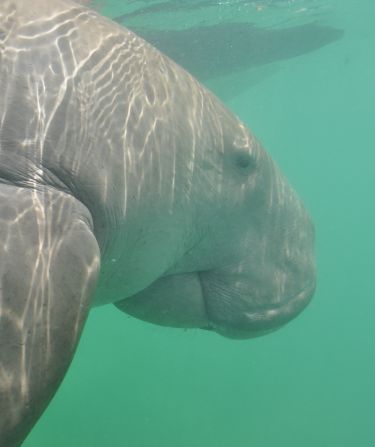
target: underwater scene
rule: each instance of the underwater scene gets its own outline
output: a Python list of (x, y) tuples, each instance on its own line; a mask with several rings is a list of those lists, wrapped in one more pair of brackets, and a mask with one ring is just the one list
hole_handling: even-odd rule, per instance
[(317, 278), (315, 295), (301, 314), (280, 329), (252, 339), (234, 340), (207, 330), (162, 327), (127, 315), (111, 304), (91, 309), (73, 361), (57, 393), (22, 445), (26, 447), (309, 447), (373, 447), (375, 443), (375, 288), (374, 284), (375, 224), (375, 139), (374, 126), (375, 104), (375, 4), (373, 0), (143, 0), (99, 0), (95, 2), (81, 1), (117, 23), (132, 30), (182, 66), (222, 100), (256, 135), (301, 198), (314, 223)]

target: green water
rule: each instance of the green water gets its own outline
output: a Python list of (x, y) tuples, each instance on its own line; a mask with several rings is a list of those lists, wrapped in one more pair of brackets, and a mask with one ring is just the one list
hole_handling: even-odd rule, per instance
[[(111, 306), (95, 309), (91, 313), (75, 359), (58, 393), (24, 445), (28, 447), (97, 447), (101, 446), (118, 447), (251, 447), (373, 447), (375, 443), (375, 289), (374, 285), (375, 173), (374, 107), (375, 101), (375, 2), (371, 0), (306, 1), (302, 2), (249, 2), (246, 7), (220, 5), (207, 8), (207, 20), (220, 20), (219, 14), (238, 14), (243, 20), (263, 22), (274, 27), (314, 20), (346, 31), (343, 38), (314, 52), (226, 75), (223, 79), (211, 80), (212, 86), (260, 138), (304, 200), (315, 221), (317, 233), (318, 288), (314, 299), (306, 311), (280, 331), (259, 339), (235, 342), (207, 332), (175, 330), (157, 327), (128, 318)], [(204, 21), (203, 12), (192, 9), (166, 13), (166, 21), (173, 22), (174, 13), (179, 20)], [(114, 17), (120, 13), (120, 0), (108, 13)], [(162, 22), (162, 14), (155, 14), (159, 27)], [(144, 16), (151, 25), (153, 15)], [(255, 3), (266, 7), (260, 10), (254, 7)]]

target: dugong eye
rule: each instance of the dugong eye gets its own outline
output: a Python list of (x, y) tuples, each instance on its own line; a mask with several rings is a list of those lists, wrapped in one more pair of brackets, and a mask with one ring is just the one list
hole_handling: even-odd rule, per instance
[(256, 161), (254, 156), (253, 156), (248, 152), (237, 150), (236, 149), (232, 155), (234, 163), (236, 168), (241, 171), (241, 173), (249, 175), (250, 174), (254, 172), (256, 168)]

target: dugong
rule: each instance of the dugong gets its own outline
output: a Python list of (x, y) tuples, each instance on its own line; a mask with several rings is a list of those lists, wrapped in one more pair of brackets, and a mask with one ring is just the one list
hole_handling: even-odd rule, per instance
[(299, 313), (309, 301), (315, 288), (314, 227), (303, 205), (265, 150), (240, 120), (193, 77), (138, 36), (83, 6), (68, 0), (1, 0), (0, 15), (0, 446), (13, 447), (21, 444), (53, 396), (69, 365), (91, 306), (113, 303), (122, 311), (157, 324), (187, 328), (204, 328), (232, 338), (251, 338), (278, 328)]

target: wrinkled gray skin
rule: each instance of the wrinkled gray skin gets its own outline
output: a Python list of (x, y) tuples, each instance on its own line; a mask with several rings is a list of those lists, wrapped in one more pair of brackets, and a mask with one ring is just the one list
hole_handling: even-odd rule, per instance
[(68, 368), (90, 306), (113, 302), (125, 312), (155, 323), (172, 326), (205, 328), (233, 338), (254, 337), (283, 325), (305, 307), (314, 290), (313, 226), (302, 204), (270, 158), (246, 127), (186, 72), (129, 31), (68, 0), (4, 0), (0, 2), (0, 425), (0, 446), (19, 446), (50, 400)]

